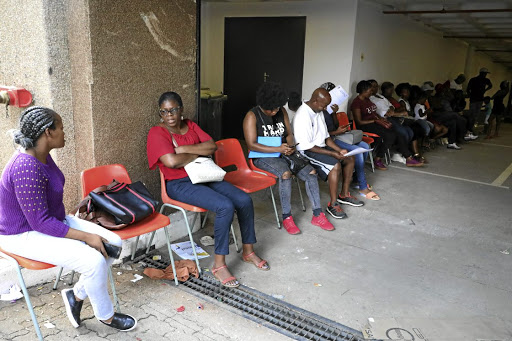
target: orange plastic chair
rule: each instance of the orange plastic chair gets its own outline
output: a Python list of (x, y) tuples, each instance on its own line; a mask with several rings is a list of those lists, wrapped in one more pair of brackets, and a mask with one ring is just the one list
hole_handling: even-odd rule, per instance
[[(340, 126), (344, 126), (348, 125), (348, 130), (351, 130), (349, 123), (348, 115), (344, 112), (337, 112), (336, 115), (339, 125)], [(373, 138), (369, 136), (363, 136), (362, 139), (364, 142), (371, 146), (374, 142)], [(374, 172), (374, 165), (373, 156), (372, 152), (369, 153), (370, 163), (372, 168), (372, 172)], [(356, 129), (355, 126), (355, 120), (353, 123), (354, 130)]]
[(270, 188), (271, 197), (277, 223), (277, 228), (281, 228), (272, 188), (272, 186), (276, 184), (276, 178), (254, 172), (249, 168), (239, 141), (233, 138), (221, 140), (216, 142), (218, 148), (214, 155), (215, 157), (215, 161), (219, 167), (224, 168), (231, 166), (235, 166), (236, 170), (227, 172), (224, 178), (224, 180), (232, 184), (247, 193), (253, 193), (268, 188)]
[[(364, 141), (364, 137), (380, 138), (380, 135), (368, 132), (364, 132), (363, 130), (363, 134), (366, 135), (362, 137)], [(387, 164), (390, 164), (391, 160), (390, 151), (388, 150), (390, 149), (386, 150), (385, 156), (386, 160), (385, 160)], [(355, 120), (353, 120), (353, 129), (357, 129), (356, 126)], [(372, 162), (372, 172), (374, 172), (374, 167)], [(373, 141), (372, 142), (373, 144)]]
[[(248, 159), (249, 161), (249, 167), (252, 171), (268, 176), (272, 177), (276, 179), (278, 178), (275, 175), (271, 173), (261, 169), (255, 166), (252, 159)], [(303, 198), (300, 185), (299, 180), (296, 176), (293, 176), (297, 184), (298, 189), (303, 211), (305, 212), (306, 210), (305, 204)]]
[[(87, 196), (89, 192), (98, 187), (111, 183), (114, 179), (120, 182), (131, 183), (131, 180), (125, 167), (120, 164), (107, 165), (95, 167), (85, 170), (81, 174), (82, 196)], [(167, 227), (170, 223), (170, 218), (158, 212), (154, 213), (141, 221), (129, 225), (123, 229), (111, 231), (119, 236), (123, 241), (131, 238), (136, 237), (135, 245), (132, 250), (131, 258), (133, 261), (140, 236), (152, 232), (151, 243), (157, 230), (164, 228), (166, 236), (166, 241), (170, 253), (171, 250), (170, 241)], [(112, 289), (117, 311), (119, 311), (119, 303), (115, 292), (115, 288), (112, 281)], [(148, 252), (151, 245), (150, 243), (145, 251)], [(108, 275), (112, 276), (111, 270)]]
[(19, 283), (27, 305), (28, 310), (29, 310), (36, 333), (39, 340), (44, 340), (38, 323), (30, 298), (22, 273), (21, 269), (24, 268), (30, 270), (41, 270), (50, 269), (56, 266), (51, 264), (31, 260), (3, 250), (0, 247), (0, 257), (5, 258), (9, 263), (15, 267), (17, 274)]
[[(196, 263), (200, 274), (201, 270), (199, 263), (192, 235), (192, 230), (190, 227), (187, 216), (186, 211), (195, 212), (192, 224), (192, 228), (195, 224), (196, 218), (203, 212), (209, 213), (207, 210), (200, 207), (181, 202), (170, 198), (167, 193), (166, 188), (166, 184), (165, 179), (163, 174), (159, 169), (161, 184), (161, 197), (162, 205), (160, 209), (160, 214), (164, 211), (166, 207), (170, 207), (179, 211), (183, 214), (183, 218), (185, 222), (194, 254)], [(237, 252), (240, 252), (233, 226), (231, 224), (231, 232), (233, 236), (235, 245)], [(173, 273), (176, 273), (172, 252), (169, 248), (169, 251)], [(178, 281), (175, 275), (175, 284), (178, 285)], [(204, 221), (206, 221), (206, 217), (205, 215)], [(150, 245), (151, 245), (152, 240), (151, 238)]]

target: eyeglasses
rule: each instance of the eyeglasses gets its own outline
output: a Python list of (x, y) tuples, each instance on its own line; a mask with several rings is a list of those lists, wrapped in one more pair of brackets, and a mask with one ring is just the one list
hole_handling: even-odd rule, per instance
[(179, 106), (174, 108), (173, 108), (169, 110), (164, 109), (160, 109), (159, 111), (161, 116), (173, 116), (177, 114), (181, 109), (183, 107)]

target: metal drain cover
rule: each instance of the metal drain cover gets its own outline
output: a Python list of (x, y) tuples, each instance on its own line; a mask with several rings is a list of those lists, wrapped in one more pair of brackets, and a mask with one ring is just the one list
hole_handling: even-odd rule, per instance
[[(182, 283), (177, 287), (194, 295), (212, 302), (222, 302), (228, 310), (269, 328), (296, 340), (339, 341), (361, 341), (365, 340), (362, 333), (353, 329), (285, 302), (243, 285), (237, 288), (225, 288), (215, 279), (208, 274), (204, 274), (198, 279), (191, 277), (186, 283)], [(143, 257), (142, 261), (153, 267), (163, 269), (167, 267), (169, 263), (154, 260), (149, 257)], [(174, 281), (167, 282), (174, 286)]]

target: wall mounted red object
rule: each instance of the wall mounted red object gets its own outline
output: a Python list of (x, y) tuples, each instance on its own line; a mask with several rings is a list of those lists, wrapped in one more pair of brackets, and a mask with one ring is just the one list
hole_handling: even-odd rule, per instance
[(6, 86), (0, 85), (0, 103), (7, 104), (11, 106), (20, 107), (26, 107), (30, 105), (33, 101), (32, 94), (27, 90), (23, 88), (14, 87), (10, 86)]

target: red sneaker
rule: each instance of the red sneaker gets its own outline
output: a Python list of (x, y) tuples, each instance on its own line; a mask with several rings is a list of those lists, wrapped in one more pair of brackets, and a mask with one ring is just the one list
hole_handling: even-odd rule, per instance
[(294, 221), (292, 216), (288, 217), (289, 218), (284, 219), (283, 224), (284, 227), (289, 234), (294, 235), (301, 233), (300, 229), (297, 227)]
[(328, 220), (324, 213), (323, 212), (318, 216), (313, 216), (311, 223), (316, 226), (318, 226), (324, 230), (329, 231), (331, 231), (335, 229), (333, 225)]

